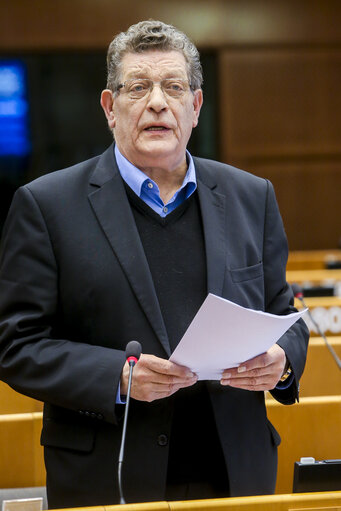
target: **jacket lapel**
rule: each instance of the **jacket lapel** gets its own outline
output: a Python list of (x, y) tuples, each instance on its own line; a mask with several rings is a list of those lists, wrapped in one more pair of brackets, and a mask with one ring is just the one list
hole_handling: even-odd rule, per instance
[(206, 250), (207, 270), (207, 287), (208, 293), (212, 293), (220, 296), (222, 295), (227, 256), (226, 223), (226, 197), (215, 190), (217, 186), (214, 177), (208, 172), (202, 161), (194, 158), (197, 175), (198, 192), (201, 209), (203, 224)]
[(99, 222), (131, 285), (138, 300), (152, 327), (169, 357), (171, 353), (167, 334), (149, 267), (126, 194), (122, 180), (118, 170), (114, 156), (113, 145), (101, 156), (90, 181), (91, 190), (88, 197), (94, 212)]

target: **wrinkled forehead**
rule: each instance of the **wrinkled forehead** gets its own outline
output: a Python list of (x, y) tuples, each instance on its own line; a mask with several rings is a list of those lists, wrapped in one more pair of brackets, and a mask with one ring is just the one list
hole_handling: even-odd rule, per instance
[(155, 80), (170, 77), (177, 77), (185, 79), (188, 77), (187, 68), (187, 64), (184, 55), (178, 51), (163, 51), (155, 50), (153, 51), (147, 51), (139, 53), (128, 53), (124, 55), (121, 61), (121, 80), (124, 81), (133, 77), (140, 78), (150, 78)]

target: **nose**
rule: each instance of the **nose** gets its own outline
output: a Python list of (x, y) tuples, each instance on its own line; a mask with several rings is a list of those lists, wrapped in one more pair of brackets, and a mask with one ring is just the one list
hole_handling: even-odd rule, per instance
[(153, 88), (149, 94), (147, 108), (154, 111), (158, 113), (168, 108), (168, 104), (165, 95), (162, 90), (160, 84), (154, 84)]

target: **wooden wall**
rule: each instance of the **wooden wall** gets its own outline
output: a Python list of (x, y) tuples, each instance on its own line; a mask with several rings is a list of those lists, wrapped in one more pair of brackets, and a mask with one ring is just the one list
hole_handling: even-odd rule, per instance
[(30, 49), (81, 48), (85, 49), (106, 47), (114, 34), (143, 19), (154, 18), (173, 24), (188, 33), (198, 46), (203, 47), (219, 48), (226, 46), (296, 44), (319, 44), (341, 43), (340, 21), (341, 7), (339, 0), (170, 0), (166, 1), (154, 0), (76, 0), (58, 0), (54, 2), (43, 0), (1, 0), (0, 5), (0, 49), (10, 49), (25, 48)]
[(291, 249), (311, 249), (336, 247), (341, 236), (341, 3), (337, 0), (205, 0), (133, 0), (125, 2), (113, 0), (58, 0), (54, 3), (43, 0), (12, 0), (0, 2), (0, 53), (39, 50), (49, 51), (64, 49), (82, 50), (105, 48), (116, 32), (126, 29), (131, 23), (151, 17), (175, 24), (192, 38), (200, 49), (216, 49), (219, 65), (219, 132), (220, 159), (270, 179), (274, 183)]
[(332, 47), (302, 47), (294, 45), (290, 47), (270, 47), (239, 49), (225, 49), (220, 52), (220, 95), (221, 109), (220, 130), (222, 137), (221, 158), (269, 179), (274, 183), (289, 239), (291, 249), (331, 247), (336, 246), (341, 232), (341, 49)]

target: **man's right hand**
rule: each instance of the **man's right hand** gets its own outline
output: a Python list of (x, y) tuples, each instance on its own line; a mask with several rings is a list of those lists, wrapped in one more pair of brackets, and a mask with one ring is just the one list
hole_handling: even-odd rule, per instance
[[(197, 376), (189, 369), (153, 355), (142, 354), (134, 369), (132, 381), (131, 393), (131, 397), (137, 400), (150, 402), (159, 399), (167, 397), (173, 394), (181, 388), (193, 385), (197, 380)], [(126, 395), (127, 391), (129, 375), (129, 366), (127, 361), (122, 370), (120, 385), (120, 389), (121, 395)]]

